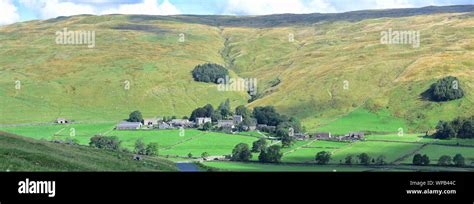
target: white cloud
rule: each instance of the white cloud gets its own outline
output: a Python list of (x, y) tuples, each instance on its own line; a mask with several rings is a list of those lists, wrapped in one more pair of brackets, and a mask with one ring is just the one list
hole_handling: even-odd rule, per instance
[(110, 3), (110, 0), (87, 0), (77, 1), (47, 0), (19, 0), (20, 3), (33, 10), (37, 13), (38, 17), (42, 19), (54, 18), (60, 16), (67, 16), (85, 14), (93, 14), (97, 15), (112, 14), (135, 14), (158, 15), (169, 15), (180, 14), (180, 11), (172, 4), (168, 0), (164, 0), (160, 5), (157, 0), (145, 0), (140, 3), (130, 3), (118, 4), (114, 6), (105, 8), (100, 7), (98, 4), (106, 3)]
[(378, 9), (397, 8), (405, 8), (416, 7), (412, 4), (408, 2), (410, 1), (407, 0), (375, 0), (374, 5), (375, 8)]
[(325, 0), (313, 0), (309, 1), (299, 0), (228, 0), (225, 8), (223, 12), (227, 14), (248, 15), (265, 15), (270, 14), (293, 13), (305, 13), (324, 12), (326, 13), (331, 12), (335, 12), (336, 10), (332, 5)]
[(117, 7), (119, 8), (112, 9), (108, 9), (101, 12), (101, 14), (136, 14), (157, 15), (173, 15), (180, 14), (180, 11), (172, 4), (167, 0), (166, 0), (161, 4), (160, 4), (155, 0), (145, 0), (141, 3), (133, 4), (122, 4)]
[(16, 22), (20, 20), (20, 15), (19, 15), (16, 7), (12, 2), (11, 0), (0, 0), (0, 6), (1, 10), (0, 15), (0, 25), (10, 24)]

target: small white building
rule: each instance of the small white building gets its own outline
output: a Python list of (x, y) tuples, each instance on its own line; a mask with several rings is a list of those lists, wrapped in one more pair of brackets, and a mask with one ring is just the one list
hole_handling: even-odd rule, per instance
[(199, 117), (198, 119), (197, 117), (195, 121), (198, 126), (202, 125), (206, 123), (212, 123), (212, 119), (208, 117)]
[(157, 125), (158, 123), (158, 119), (156, 118), (146, 118), (148, 119), (144, 119), (144, 125), (151, 126)]
[(195, 123), (192, 122), (186, 119), (174, 119), (169, 123), (174, 127), (178, 127), (189, 128), (193, 127)]
[(232, 128), (236, 127), (234, 125), (234, 121), (232, 120), (218, 120), (218, 122), (217, 127), (222, 128)]
[(65, 124), (70, 123), (64, 118), (57, 118), (56, 123), (61, 124)]
[(173, 126), (165, 122), (160, 122), (159, 125), (159, 129), (163, 130), (168, 129), (173, 129)]
[(121, 122), (116, 126), (116, 130), (136, 130), (141, 128), (142, 127), (142, 123), (138, 122), (131, 122), (123, 121)]

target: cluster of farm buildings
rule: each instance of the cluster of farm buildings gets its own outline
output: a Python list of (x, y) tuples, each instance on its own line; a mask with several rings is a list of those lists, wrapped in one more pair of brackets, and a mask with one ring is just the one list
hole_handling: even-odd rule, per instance
[[(123, 121), (116, 125), (115, 130), (129, 130), (152, 129), (166, 130), (168, 129), (195, 128), (200, 127), (207, 123), (212, 123), (212, 119), (208, 117), (199, 117), (192, 121), (185, 119), (173, 119), (170, 121), (165, 121), (161, 118), (152, 118), (144, 119), (143, 123), (141, 122), (133, 122)], [(353, 132), (343, 135), (333, 135), (328, 132), (322, 132), (311, 135), (303, 133), (296, 133), (292, 136), (297, 140), (303, 141), (306, 140), (319, 140), (342, 141), (351, 141), (351, 142), (363, 140), (365, 136), (365, 132)], [(228, 130), (232, 131), (238, 125), (243, 122), (243, 117), (240, 115), (235, 115), (232, 120), (217, 120), (216, 126), (224, 130)], [(258, 130), (267, 132), (276, 130), (276, 126), (271, 126), (259, 124), (255, 126), (243, 126), (243, 129), (247, 131), (253, 131)], [(55, 123), (62, 124), (67, 124), (71, 122), (63, 118), (58, 118)]]
[[(200, 117), (192, 121), (185, 119), (173, 119), (169, 121), (165, 121), (160, 118), (152, 118), (144, 119), (144, 123), (138, 122), (131, 122), (123, 121), (118, 124), (115, 129), (118, 130), (127, 130), (150, 129), (157, 129), (164, 130), (169, 129), (190, 128), (194, 128), (199, 127), (207, 123), (212, 123), (212, 119), (207, 117)], [(218, 120), (216, 124), (218, 128), (222, 128), (233, 129), (238, 125), (243, 122), (243, 117), (239, 115), (235, 115), (232, 120)], [(248, 130), (255, 130), (257, 127), (247, 127)]]

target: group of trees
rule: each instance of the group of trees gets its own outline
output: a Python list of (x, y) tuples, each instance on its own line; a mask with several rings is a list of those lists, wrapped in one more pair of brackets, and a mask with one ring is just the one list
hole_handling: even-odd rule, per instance
[[(289, 146), (293, 143), (293, 139), (289, 133), (291, 128), (295, 134), (296, 133), (303, 131), (300, 121), (294, 117), (288, 118), (290, 117), (278, 113), (273, 106), (255, 107), (252, 111), (243, 105), (236, 107), (234, 112), (231, 111), (231, 107), (229, 99), (228, 99), (219, 105), (218, 109), (214, 109), (212, 105), (208, 104), (203, 107), (198, 108), (193, 111), (190, 117), (190, 121), (200, 117), (210, 117), (214, 123), (215, 122), (222, 119), (226, 119), (233, 115), (241, 115), (243, 119), (242, 123), (235, 127), (240, 131), (245, 131), (245, 127), (256, 126), (254, 125), (261, 124), (271, 126), (277, 127), (272, 131), (269, 127), (265, 132), (271, 133), (282, 139), (283, 145), (284, 147)], [(211, 129), (212, 125), (208, 124), (202, 129), (207, 130)]]
[[(121, 148), (121, 141), (115, 136), (104, 136), (96, 135), (90, 139), (90, 141), (89, 145), (96, 148), (110, 150), (118, 151), (129, 152), (129, 150), (124, 148)], [(147, 145), (144, 144), (143, 140), (140, 139), (136, 141), (134, 153), (141, 155), (146, 155), (153, 156), (158, 155), (158, 144), (156, 143), (150, 143)]]
[(416, 154), (413, 158), (412, 164), (413, 163), (414, 165), (421, 166), (426, 166), (430, 164), (430, 158), (425, 154), (426, 155)]
[(253, 145), (252, 149), (250, 149), (248, 144), (242, 143), (239, 144), (235, 146), (232, 152), (231, 159), (233, 161), (242, 161), (244, 162), (249, 161), (252, 157), (252, 152), (256, 153), (260, 152), (259, 156), (258, 157), (259, 162), (266, 163), (277, 163), (281, 162), (281, 157), (282, 159), (283, 154), (281, 151), (281, 147), (277, 145), (272, 145), (274, 146), (267, 147), (267, 143), (265, 139), (261, 139), (253, 143)]
[(115, 136), (109, 136), (111, 137), (106, 136), (102, 136), (96, 135), (90, 139), (90, 141), (89, 145), (100, 149), (113, 150), (117, 150), (115, 151), (121, 150), (121, 141)]
[(137, 141), (136, 139), (134, 153), (141, 155), (155, 156), (158, 155), (158, 143), (156, 143), (152, 142), (145, 146), (145, 144), (142, 139), (138, 139)]
[[(357, 162), (360, 164), (365, 165), (369, 165), (373, 164), (378, 165), (386, 165), (386, 160), (385, 162), (386, 157), (383, 155), (378, 156), (377, 158), (373, 158), (371, 157), (366, 153), (361, 153), (355, 157), (352, 155), (348, 155), (345, 157), (344, 164), (349, 165), (351, 165)], [(322, 151), (323, 152), (318, 152), (315, 157), (315, 160), (317, 164), (324, 165), (329, 163), (331, 159), (331, 154), (330, 152)], [(343, 163), (342, 159), (341, 161), (340, 160), (341, 164)]]
[(439, 102), (448, 101), (459, 99), (463, 97), (464, 96), (464, 92), (460, 85), (459, 80), (455, 77), (449, 76), (439, 80), (435, 83), (431, 85), (431, 86), (423, 95), (429, 99), (433, 101)]
[(210, 83), (218, 83), (218, 79), (224, 79), (229, 73), (227, 69), (220, 65), (211, 63), (206, 63), (208, 64), (204, 64), (196, 66), (192, 72), (193, 77), (195, 81)]
[[(304, 131), (299, 120), (293, 117), (289, 117), (278, 113), (273, 106), (266, 106), (264, 107), (255, 107), (253, 111), (253, 116), (258, 124), (262, 124), (270, 126), (276, 126), (275, 132), (273, 132), (276, 136), (282, 140), (283, 147), (287, 147), (292, 145), (294, 141), (293, 137), (291, 137), (290, 132), (294, 133), (298, 133)], [(272, 133), (269, 129), (268, 132)]]
[(460, 154), (456, 154), (452, 159), (450, 156), (446, 155), (441, 156), (438, 161), (438, 165), (443, 166), (447, 166), (454, 165), (458, 167), (462, 167), (465, 166), (465, 158)]
[(344, 164), (349, 165), (351, 165), (356, 162), (363, 165), (369, 165), (373, 164), (378, 165), (383, 165), (387, 164), (386, 161), (386, 157), (383, 155), (379, 155), (378, 157), (374, 158), (370, 157), (367, 153), (362, 153), (354, 157), (353, 155), (349, 155), (345, 157)]
[[(452, 158), (451, 156), (447, 155), (443, 155), (438, 159), (438, 163), (436, 163), (440, 166), (449, 166), (454, 165), (458, 167), (462, 167), (465, 166), (465, 159), (461, 154), (457, 154)], [(416, 154), (413, 158), (413, 165), (422, 166), (426, 166), (430, 164), (430, 160), (428, 156), (426, 154), (422, 156), (421, 154)]]
[(214, 122), (218, 120), (225, 119), (233, 115), (232, 110), (231, 112), (230, 100), (226, 98), (226, 101), (220, 104), (218, 108), (216, 109), (210, 104), (208, 104), (202, 107), (200, 107), (194, 110), (189, 118), (189, 120), (193, 121), (197, 118), (202, 117), (206, 117), (211, 118)]
[(437, 126), (436, 128), (436, 132), (433, 136), (438, 139), (460, 138), (474, 138), (474, 116), (473, 116), (469, 118), (457, 118), (452, 121), (449, 122), (445, 121), (440, 121)]

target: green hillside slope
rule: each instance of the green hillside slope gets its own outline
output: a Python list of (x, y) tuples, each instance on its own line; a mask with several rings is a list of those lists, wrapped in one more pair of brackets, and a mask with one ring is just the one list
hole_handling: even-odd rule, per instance
[(29, 171), (118, 171), (176, 171), (175, 163), (157, 158), (145, 158), (141, 161), (137, 161), (133, 160), (133, 155), (122, 153), (102, 150), (81, 146), (73, 146), (29, 139), (19, 136), (3, 132), (0, 132), (0, 171), (23, 171), (26, 169)]
[[(247, 78), (258, 78), (258, 98), (247, 106), (275, 105), (280, 112), (300, 118), (309, 131), (325, 130), (330, 132), (336, 126), (329, 123), (354, 125), (344, 129), (371, 131), (379, 131), (381, 126), (375, 120), (359, 118), (381, 118), (385, 132), (396, 132), (400, 128), (410, 131), (427, 131), (440, 120), (471, 114), (474, 110), (474, 14), (470, 13), (453, 11), (428, 13), (424, 10), (400, 17), (394, 14), (400, 10), (369, 15), (370, 11), (343, 15), (357, 15), (357, 21), (347, 21), (348, 17), (329, 16), (304, 18), (301, 24), (282, 23), (282, 16), (258, 17), (255, 24), (247, 25), (237, 17), (206, 17), (192, 16), (164, 17), (116, 15), (102, 16), (76, 16), (43, 21), (33, 21), (0, 27), (0, 74), (0, 102), (1, 112), (0, 123), (22, 123), (51, 121), (57, 117), (64, 117), (75, 120), (106, 120), (111, 121), (123, 119), (133, 110), (140, 110), (148, 117), (158, 115), (189, 115), (194, 108), (210, 103), (216, 105), (229, 97), (233, 106), (247, 103), (249, 96), (244, 92), (218, 92), (216, 85), (194, 82), (190, 73), (195, 65), (207, 62), (224, 64), (236, 75)], [(458, 77), (467, 95), (462, 99), (444, 103), (438, 103), (422, 100), (420, 96), (435, 80), (449, 75)], [(96, 30), (96, 47), (92, 49), (79, 45), (55, 45), (55, 33), (66, 27), (70, 30)], [(419, 49), (409, 45), (384, 45), (380, 43), (380, 33), (389, 29), (420, 31), (421, 42)], [(15, 80), (21, 80), (22, 90), (15, 90)], [(130, 81), (130, 90), (124, 90), (124, 81)], [(185, 42), (179, 42), (180, 34), (184, 34)], [(298, 21), (298, 16), (292, 16), (292, 21)], [(349, 89), (343, 88), (346, 80)], [(289, 36), (294, 36), (294, 41), (289, 41)]]

